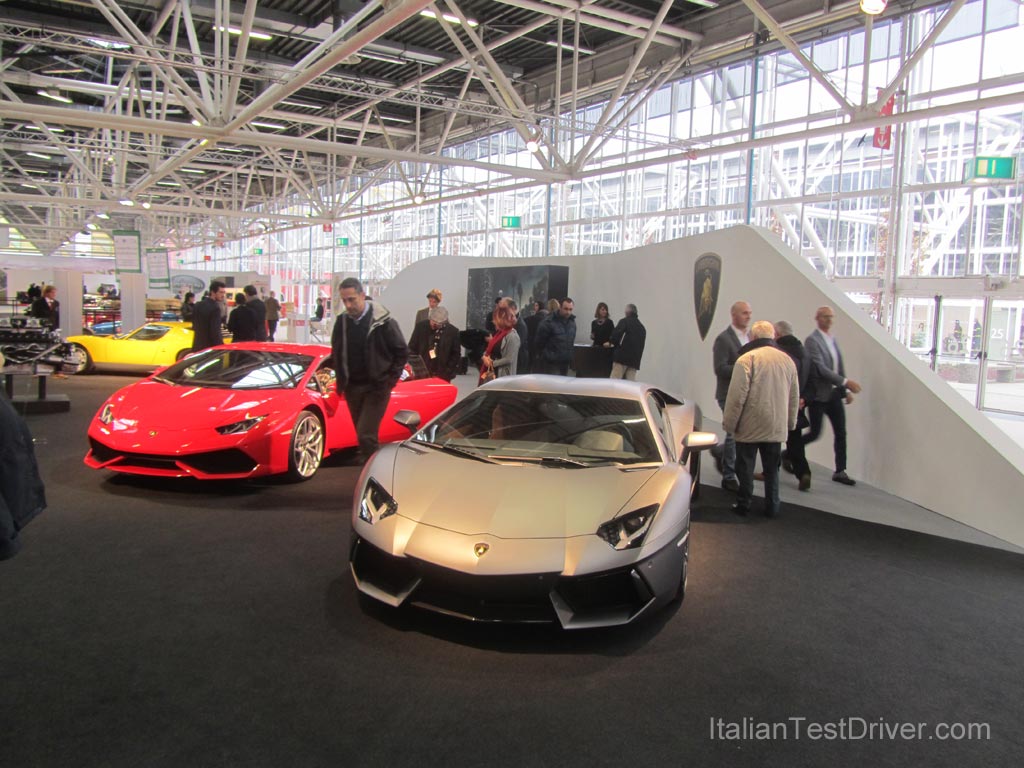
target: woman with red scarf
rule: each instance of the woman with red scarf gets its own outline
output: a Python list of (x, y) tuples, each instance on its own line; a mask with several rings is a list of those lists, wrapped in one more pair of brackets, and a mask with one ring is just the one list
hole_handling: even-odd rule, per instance
[(496, 305), (493, 315), (493, 320), (496, 330), (489, 341), (482, 359), (480, 383), (485, 381), (484, 374), (489, 368), (493, 367), (496, 378), (513, 375), (517, 373), (517, 361), (521, 340), (515, 329), (516, 323), (516, 316), (507, 301), (503, 299)]

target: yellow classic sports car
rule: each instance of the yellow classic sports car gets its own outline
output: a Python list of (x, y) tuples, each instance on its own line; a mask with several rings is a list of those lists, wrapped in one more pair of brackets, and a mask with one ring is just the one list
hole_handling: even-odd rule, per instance
[(125, 334), (110, 336), (78, 335), (69, 337), (67, 341), (72, 344), (72, 354), (77, 364), (76, 373), (90, 373), (97, 370), (149, 372), (159, 367), (169, 365), (190, 353), (193, 345), (193, 331), (191, 322), (163, 321), (151, 321)]

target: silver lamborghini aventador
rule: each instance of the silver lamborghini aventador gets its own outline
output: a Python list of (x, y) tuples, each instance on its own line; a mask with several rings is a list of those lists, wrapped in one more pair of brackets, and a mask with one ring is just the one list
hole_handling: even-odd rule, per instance
[[(715, 434), (700, 432), (701, 416), (696, 405), (640, 382), (531, 375), (496, 379), (449, 408), (403, 443), (382, 446), (362, 470), (354, 498), (351, 570), (361, 593), (394, 607), (410, 605), (476, 621), (557, 622), (568, 629), (626, 624), (684, 595), (686, 589), (691, 496), (697, 490), (700, 451), (716, 444)], [(406, 410), (395, 417), (414, 429), (420, 419)]]

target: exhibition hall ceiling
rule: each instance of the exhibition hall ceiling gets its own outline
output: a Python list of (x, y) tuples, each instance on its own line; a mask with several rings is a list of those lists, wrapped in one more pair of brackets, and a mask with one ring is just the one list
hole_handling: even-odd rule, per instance
[[(507, 186), (564, 181), (610, 170), (630, 156), (609, 159), (599, 148), (620, 133), (647, 97), (671, 80), (696, 69), (748, 57), (757, 46), (767, 50), (867, 23), (856, 2), (817, 0), (344, 0), (0, 0), (0, 149), (4, 170), (0, 183), (0, 215), (42, 253), (52, 253), (75, 234), (95, 228), (142, 228), (150, 240), (184, 247), (266, 231), (329, 223), (368, 206), (370, 181), (389, 180), (405, 185), (407, 196), (386, 205), (416, 205), (436, 200), (437, 179), (446, 168), (446, 193), (477, 194)], [(451, 151), (470, 138), (512, 130), (524, 148), (500, 161)], [(686, 141), (647, 137), (633, 152), (681, 153), (690, 148)], [(574, 125), (566, 115), (610, 99), (619, 107)], [(854, 119), (859, 106), (844, 110)]]

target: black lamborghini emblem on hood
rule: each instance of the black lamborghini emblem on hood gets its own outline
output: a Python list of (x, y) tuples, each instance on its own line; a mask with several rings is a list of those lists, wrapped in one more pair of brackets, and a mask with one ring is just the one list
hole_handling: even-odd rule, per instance
[(694, 283), (694, 303), (697, 324), (701, 339), (704, 340), (710, 328), (716, 310), (721, 279), (721, 268), (722, 260), (717, 254), (709, 252), (699, 257), (695, 262)]

